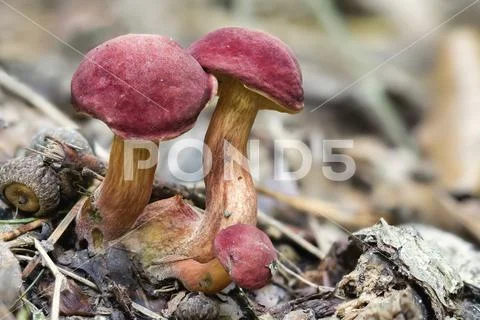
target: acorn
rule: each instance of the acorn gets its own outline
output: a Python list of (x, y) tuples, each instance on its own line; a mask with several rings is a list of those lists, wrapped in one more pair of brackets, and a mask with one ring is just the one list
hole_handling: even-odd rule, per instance
[(87, 140), (79, 132), (74, 129), (68, 128), (57, 128), (44, 130), (40, 132), (33, 138), (29, 148), (26, 149), (33, 153), (41, 154), (45, 162), (49, 163), (51, 167), (57, 171), (61, 182), (61, 194), (63, 199), (68, 200), (75, 199), (78, 195), (78, 189), (87, 187), (92, 182), (92, 175), (86, 175), (84, 169), (87, 168), (101, 176), (105, 176), (107, 164), (102, 160), (96, 157)]
[(32, 154), (39, 154), (43, 156), (43, 159), (57, 169), (69, 168), (81, 172), (83, 168), (87, 168), (100, 175), (104, 176), (106, 173), (106, 162), (96, 157), (88, 141), (77, 130), (69, 128), (57, 128), (55, 129), (48, 129), (40, 131), (32, 140), (27, 150), (27, 155)]
[(93, 154), (93, 151), (85, 137), (76, 130), (68, 128), (56, 128), (52, 129), (46, 129), (42, 130), (35, 135), (30, 143), (29, 148), (35, 150), (42, 152), (47, 149), (51, 148), (55, 140), (60, 141), (65, 144), (76, 149), (80, 153)]
[(12, 207), (27, 215), (42, 216), (52, 211), (59, 205), (60, 199), (60, 179), (54, 170), (47, 164), (43, 160), (41, 156), (37, 155), (30, 155), (30, 156), (15, 158), (4, 164), (0, 169), (0, 195), (5, 202)]
[(81, 170), (86, 167), (100, 174), (105, 174), (106, 164), (95, 156), (88, 142), (80, 133), (73, 129), (63, 128), (42, 130), (33, 138), (25, 157), (16, 158), (9, 161), (0, 168), (0, 196), (12, 207), (27, 215), (44, 216), (58, 208), (61, 203), (71, 201), (78, 197), (78, 191), (82, 188), (86, 189), (91, 182), (91, 177), (84, 177)]

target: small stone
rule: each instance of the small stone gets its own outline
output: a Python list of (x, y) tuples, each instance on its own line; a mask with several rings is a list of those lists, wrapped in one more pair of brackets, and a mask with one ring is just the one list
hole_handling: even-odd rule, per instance
[(176, 319), (181, 320), (213, 320), (218, 318), (219, 310), (218, 303), (214, 300), (202, 294), (192, 295), (188, 296), (183, 300), (179, 304), (175, 312)]
[(234, 299), (227, 295), (222, 295), (222, 299), (221, 297), (222, 303), (220, 304), (219, 319), (239, 320), (246, 319), (246, 315), (244, 313), (242, 309)]
[(76, 252), (72, 250), (68, 250), (58, 255), (57, 260), (57, 261), (59, 264), (67, 266), (71, 264), (73, 260), (75, 253)]
[(3, 241), (0, 241), (0, 305), (11, 306), (15, 301), (18, 297), (19, 292), (22, 285), (21, 270), (18, 261), (8, 247)]
[(292, 311), (286, 315), (283, 319), (284, 320), (315, 320), (315, 315), (313, 311), (314, 310), (308, 309), (306, 310), (296, 310)]
[(287, 292), (282, 288), (276, 285), (270, 284), (260, 289), (255, 291), (255, 301), (259, 304), (263, 306), (267, 309), (272, 308), (277, 305), (286, 300), (289, 296)]

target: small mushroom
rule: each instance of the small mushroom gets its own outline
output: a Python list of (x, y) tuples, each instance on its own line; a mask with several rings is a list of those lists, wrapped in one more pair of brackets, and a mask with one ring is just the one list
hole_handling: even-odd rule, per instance
[[(110, 154), (108, 170), (104, 180), (94, 196), (85, 207), (77, 222), (77, 234), (89, 243), (91, 248), (124, 235), (132, 226), (150, 199), (156, 165), (152, 165), (147, 168), (139, 168), (138, 163), (151, 157), (156, 159), (157, 154), (151, 154), (146, 148), (134, 148), (132, 159), (126, 159), (125, 154), (127, 140), (148, 140), (156, 143), (176, 137), (189, 130), (194, 124), (200, 112), (216, 90), (216, 82), (214, 78), (205, 73), (196, 60), (188, 54), (173, 40), (157, 35), (131, 34), (121, 36), (105, 42), (89, 52), (79, 66), (72, 79), (72, 101), (77, 111), (85, 113), (106, 123), (115, 134)], [(131, 179), (126, 178), (125, 166), (131, 164)]]
[(227, 270), (232, 279), (238, 286), (248, 289), (258, 289), (264, 286), (271, 280), (272, 274), (272, 270), (275, 266), (275, 261), (277, 258), (276, 251), (269, 237), (262, 231), (252, 225), (242, 224), (237, 224), (228, 227), (220, 231), (215, 238), (214, 244), (215, 254), (221, 263)]
[(60, 201), (60, 179), (54, 170), (47, 164), (43, 160), (41, 156), (37, 155), (31, 155), (24, 157), (19, 157), (11, 160), (4, 164), (0, 169), (0, 196), (4, 199), (7, 204), (25, 214), (37, 216), (42, 216), (56, 209)]

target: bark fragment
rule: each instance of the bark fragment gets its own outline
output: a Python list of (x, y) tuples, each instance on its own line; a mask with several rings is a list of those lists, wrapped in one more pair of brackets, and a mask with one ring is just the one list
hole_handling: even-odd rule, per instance
[(463, 285), (462, 279), (459, 275), (457, 270), (448, 264), (438, 248), (427, 241), (425, 241), (418, 231), (412, 226), (403, 226), (397, 227), (388, 225), (383, 219), (380, 222), (373, 226), (354, 233), (355, 244), (363, 248), (364, 251), (371, 249), (376, 250), (383, 258), (387, 259), (395, 268), (397, 273), (410, 282), (415, 284), (422, 288), (428, 296), (431, 302), (431, 306), (434, 312), (437, 317), (443, 319), (447, 312), (452, 312), (458, 309), (451, 297), (459, 292)]

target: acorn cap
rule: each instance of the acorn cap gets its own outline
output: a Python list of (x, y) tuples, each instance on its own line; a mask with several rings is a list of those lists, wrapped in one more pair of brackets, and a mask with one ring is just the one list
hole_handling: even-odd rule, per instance
[(241, 224), (236, 224), (221, 230), (216, 236), (214, 242), (215, 255), (226, 269), (232, 279), (238, 286), (248, 289), (257, 289), (266, 285), (270, 280), (272, 276), (271, 269), (276, 258), (276, 251), (271, 241), (267, 235), (253, 225)]
[[(72, 128), (61, 127), (59, 128), (53, 128), (43, 129), (38, 132), (32, 139), (30, 143), (29, 148), (39, 151), (43, 151), (49, 144), (48, 138), (53, 138), (58, 140), (64, 143), (74, 146), (79, 153), (86, 153), (93, 154), (93, 151), (89, 143), (86, 139), (81, 133), (76, 130)], [(31, 150), (30, 152), (26, 152), (26, 154), (32, 154)]]
[(303, 94), (301, 70), (292, 50), (281, 40), (265, 32), (237, 27), (228, 27), (219, 29), (207, 34), (206, 36), (192, 44), (188, 50), (193, 57), (201, 64), (203, 68), (217, 76), (225, 75), (240, 80), (247, 88), (264, 96), (277, 104), (274, 109), (291, 113), (300, 112), (303, 108), (304, 94)]
[(45, 164), (41, 156), (37, 155), (30, 155), (32, 156), (21, 157), (13, 159), (4, 164), (0, 169), (0, 195), (13, 209), (17, 208), (22, 212), (31, 214), (37, 216), (41, 216), (52, 211), (58, 207), (60, 200), (60, 183), (59, 178), (53, 169), (49, 166)]
[(194, 124), (200, 112), (216, 90), (216, 80), (204, 72), (196, 60), (187, 53), (173, 40), (159, 35), (131, 34), (121, 36), (105, 42), (89, 52), (79, 66), (72, 79), (71, 87), (73, 103), (77, 111), (85, 113), (106, 123), (116, 134), (125, 139), (166, 140), (176, 137), (189, 130)]

